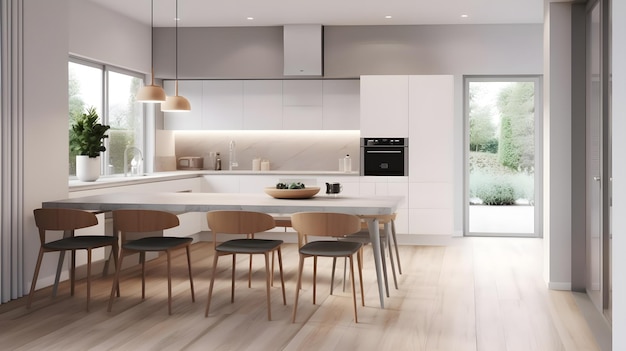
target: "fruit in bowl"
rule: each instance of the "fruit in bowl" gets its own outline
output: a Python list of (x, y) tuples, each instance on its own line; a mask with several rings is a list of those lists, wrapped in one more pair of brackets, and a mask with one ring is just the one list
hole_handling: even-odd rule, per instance
[(320, 188), (318, 187), (307, 187), (303, 184), (298, 182), (299, 183), (279, 183), (274, 187), (267, 187), (264, 189), (267, 194), (275, 198), (280, 199), (305, 199), (310, 198), (314, 196), (319, 192)]
[(280, 182), (276, 184), (276, 189), (304, 189), (305, 187), (305, 185), (303, 183), (299, 182), (293, 182), (289, 184)]

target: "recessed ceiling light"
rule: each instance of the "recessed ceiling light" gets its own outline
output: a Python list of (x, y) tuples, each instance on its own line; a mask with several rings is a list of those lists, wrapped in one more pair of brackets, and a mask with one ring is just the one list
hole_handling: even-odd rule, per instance
[(466, 14), (463, 14), (459, 17), (463, 18), (467, 18), (470, 16)]
[(175, 21), (179, 21), (182, 19), (178, 18), (174, 18)]
[(393, 17), (390, 15), (386, 15), (385, 17), (386, 19), (390, 19)]
[(250, 20), (254, 20), (254, 17), (248, 17), (245, 19)]

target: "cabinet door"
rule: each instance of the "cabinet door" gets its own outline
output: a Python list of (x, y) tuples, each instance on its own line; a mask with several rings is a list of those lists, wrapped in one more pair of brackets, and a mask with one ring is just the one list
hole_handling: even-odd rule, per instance
[(322, 119), (323, 112), (322, 85), (322, 80), (285, 80), (283, 83), (283, 129), (290, 130), (323, 130)]
[(359, 130), (359, 120), (360, 100), (359, 91), (360, 84), (359, 80), (327, 80), (323, 82), (323, 129), (328, 130)]
[(238, 130), (243, 129), (243, 81), (239, 80), (227, 80), (221, 81), (217, 80), (213, 81), (203, 81), (203, 100), (202, 129), (209, 130)]
[[(453, 126), (454, 110), (454, 85), (452, 76), (442, 75), (430, 75), (428, 76), (411, 76), (409, 84), (410, 89), (409, 128), (410, 132), (409, 139), (409, 174), (412, 182), (453, 182), (453, 142), (454, 130)], [(428, 171), (424, 173), (422, 165), (428, 165)]]
[[(164, 129), (169, 130), (198, 130), (202, 128), (202, 103), (203, 85), (201, 81), (191, 81), (179, 80), (179, 96), (183, 96), (189, 100), (191, 107), (191, 111), (187, 112), (164, 112)], [(175, 81), (164, 81), (164, 89), (169, 97), (175, 95)]]
[(408, 87), (408, 76), (389, 76), (381, 75), (379, 76), (361, 76), (360, 85), (360, 123), (361, 137), (408, 137), (408, 110), (409, 106)]
[(244, 129), (251, 130), (279, 130), (283, 128), (282, 120), (283, 108), (283, 85), (281, 80), (248, 80), (243, 82), (243, 123)]

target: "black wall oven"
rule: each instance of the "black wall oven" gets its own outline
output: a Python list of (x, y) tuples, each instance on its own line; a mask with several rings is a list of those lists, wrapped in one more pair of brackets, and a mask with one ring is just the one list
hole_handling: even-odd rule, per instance
[(364, 176), (408, 176), (408, 138), (361, 138), (361, 167), (360, 174)]

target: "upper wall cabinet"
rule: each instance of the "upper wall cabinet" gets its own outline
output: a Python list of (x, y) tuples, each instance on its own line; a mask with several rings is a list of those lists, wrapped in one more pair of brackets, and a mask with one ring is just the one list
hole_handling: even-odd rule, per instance
[(249, 80), (243, 82), (243, 127), (247, 130), (280, 130), (284, 127), (282, 125), (283, 105), (283, 85), (281, 80)]
[(359, 121), (360, 101), (359, 91), (360, 85), (359, 80), (325, 80), (323, 83), (323, 122), (322, 120), (323, 129), (330, 130), (358, 130), (360, 125)]
[(285, 80), (283, 83), (283, 129), (292, 130), (318, 130), (323, 129), (322, 119), (323, 117), (323, 104), (322, 90), (323, 85), (321, 80)]
[[(359, 80), (339, 80), (299, 79), (297, 80), (227, 80), (179, 81), (179, 94), (191, 99), (193, 118), (180, 120), (179, 114), (165, 114), (165, 129), (176, 130), (347, 130), (359, 130), (359, 100)], [(171, 85), (173, 90), (173, 82), (167, 80), (166, 85)]]
[(239, 130), (243, 129), (243, 81), (237, 80), (211, 80), (203, 82), (203, 100), (202, 123), (202, 129), (209, 130)]
[[(179, 96), (183, 96), (189, 100), (191, 107), (191, 112), (164, 112), (164, 128), (168, 130), (197, 130), (202, 129), (202, 114), (203, 110), (202, 105), (203, 85), (203, 81), (179, 81)], [(165, 81), (163, 86), (168, 96), (173, 96), (175, 93), (175, 81)]]
[(405, 75), (390, 76), (382, 75), (376, 75), (374, 76), (361, 76), (360, 85), (360, 125), (361, 137), (408, 137), (409, 82), (409, 77)]

